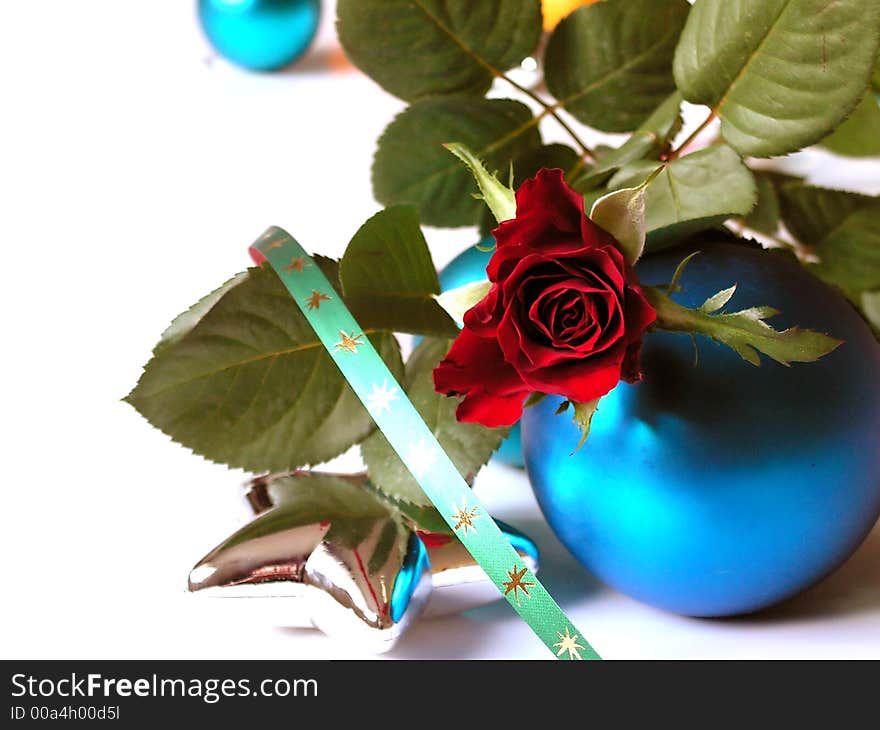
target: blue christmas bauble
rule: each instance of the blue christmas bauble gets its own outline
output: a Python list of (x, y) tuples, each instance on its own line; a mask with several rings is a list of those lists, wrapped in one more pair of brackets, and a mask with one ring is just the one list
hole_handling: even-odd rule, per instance
[[(441, 289), (445, 291), (486, 279), (486, 267), (492, 255), (492, 251), (481, 251), (480, 249), (494, 248), (494, 240), (489, 237), (484, 239), (478, 244), (479, 248), (472, 246), (450, 262), (439, 274)], [(520, 428), (518, 424), (512, 427), (510, 434), (502, 443), (493, 458), (510, 466), (523, 467), (521, 444)]]
[(258, 71), (270, 71), (279, 69), (293, 62), (307, 50), (317, 32), (321, 8), (320, 0), (199, 0), (198, 10), (201, 23), (207, 37), (216, 50), (231, 62), (248, 69)]
[[(740, 284), (728, 310), (768, 304), (783, 312), (771, 321), (778, 330), (795, 324), (832, 334), (846, 342), (819, 362), (784, 367), (765, 358), (760, 368), (747, 364), (728, 347), (698, 338), (698, 361), (689, 335), (653, 332), (645, 337), (643, 355), (644, 382), (636, 385), (621, 384), (601, 401), (585, 446), (572, 456), (579, 435), (569, 415), (553, 416), (560, 399), (548, 398), (525, 413), (521, 428), (526, 468), (542, 510), (557, 535), (580, 562), (604, 582), (645, 603), (685, 615), (720, 616), (756, 611), (800, 592), (836, 568), (861, 543), (880, 513), (880, 347), (851, 304), (795, 263), (781, 256), (736, 243), (707, 244), (685, 270), (678, 302), (694, 307), (721, 289)], [(644, 259), (637, 267), (644, 284), (666, 283), (688, 250), (677, 249)]]

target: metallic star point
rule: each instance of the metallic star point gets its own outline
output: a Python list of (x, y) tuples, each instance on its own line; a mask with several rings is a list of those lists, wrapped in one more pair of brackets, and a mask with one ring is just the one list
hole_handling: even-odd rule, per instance
[(295, 272), (300, 273), (307, 267), (312, 264), (307, 263), (304, 257), (300, 256), (292, 258), (290, 264), (284, 267), (284, 272), (291, 273)]
[(510, 580), (502, 583), (505, 589), (505, 597), (512, 591), (517, 604), (519, 605), (519, 590), (527, 597), (531, 597), (528, 590), (528, 587), (536, 585), (534, 582), (523, 580), (528, 570), (526, 566), (519, 570), (515, 563), (513, 569), (506, 571)]
[(468, 530), (472, 530), (476, 535), (477, 531), (474, 521), (479, 518), (478, 507), (468, 508), (466, 500), (463, 500), (461, 507), (456, 506), (455, 510), (451, 516), (457, 521), (454, 527), (454, 531), (461, 529), (464, 535), (468, 535)]
[(560, 648), (556, 655), (558, 657), (567, 652), (569, 660), (583, 660), (578, 651), (586, 648), (578, 643), (579, 634), (571, 635), (569, 628), (566, 625), (564, 636), (561, 632), (557, 632), (557, 636), (560, 638), (560, 642), (553, 644), (553, 648)]
[(320, 309), (320, 306), (323, 301), (330, 301), (332, 297), (313, 289), (310, 296), (305, 299), (309, 310), (315, 310)]
[(346, 351), (352, 354), (357, 354), (358, 352), (357, 347), (364, 345), (363, 334), (348, 334), (341, 330), (340, 331), (341, 340), (334, 345), (334, 352)]

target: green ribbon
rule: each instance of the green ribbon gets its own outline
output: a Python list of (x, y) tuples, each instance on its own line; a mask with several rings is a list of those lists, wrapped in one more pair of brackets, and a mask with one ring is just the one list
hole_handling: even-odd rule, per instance
[(295, 239), (279, 228), (271, 227), (252, 247), (256, 259), (264, 258), (270, 263), (354, 391), (367, 408), (379, 428), (423, 490), (469, 552), (512, 606), (558, 659), (600, 659), (598, 654), (576, 629), (506, 538), (455, 467), (321, 270)]

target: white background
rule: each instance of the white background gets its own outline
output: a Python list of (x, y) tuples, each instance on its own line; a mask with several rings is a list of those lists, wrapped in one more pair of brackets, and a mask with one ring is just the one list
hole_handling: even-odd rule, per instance
[[(334, 52), (331, 11), (326, 14), (319, 44), (297, 67), (265, 77), (241, 72), (214, 57), (197, 29), (193, 1), (5, 1), (0, 4), (0, 223), (4, 265), (2, 282), (3, 344), (0, 401), (3, 464), (0, 653), (5, 658), (285, 658), (360, 656), (357, 647), (338, 644), (314, 631), (275, 628), (256, 604), (201, 600), (184, 592), (189, 567), (244, 520), (239, 487), (247, 476), (206, 462), (166, 439), (119, 400), (134, 384), (155, 340), (175, 315), (249, 263), (244, 248), (269, 224), (283, 225), (315, 251), (338, 256), (360, 223), (377, 210), (368, 179), (375, 139), (401, 105), (355, 71), (329, 73)], [(531, 532), (544, 551), (544, 579), (574, 620), (605, 657), (880, 657), (880, 530), (834, 576), (799, 598), (758, 617), (719, 621), (685, 619), (648, 608), (595, 583), (562, 549), (541, 519), (522, 473), (494, 466), (482, 473), (477, 487), (499, 516)], [(417, 624), (389, 657), (545, 657), (545, 651), (505, 605), (497, 604), (463, 616)], [(880, 163), (811, 155), (790, 162), (817, 181), (880, 193)], [(439, 265), (475, 241), (473, 231), (427, 231)]]

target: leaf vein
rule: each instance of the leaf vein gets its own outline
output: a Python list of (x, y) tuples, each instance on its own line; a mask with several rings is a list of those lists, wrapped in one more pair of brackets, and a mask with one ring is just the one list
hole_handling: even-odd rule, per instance
[[(213, 370), (200, 373), (190, 378), (178, 381), (160, 389), (151, 391), (143, 395), (152, 396), (158, 395), (203, 379), (207, 379), (233, 368), (237, 368), (269, 358), (286, 356), (294, 353), (324, 347), (320, 341), (310, 343), (274, 351), (261, 353), (254, 357), (228, 363)], [(367, 329), (362, 334), (366, 335), (375, 334), (381, 330)], [(231, 337), (227, 338), (234, 342), (239, 342)]]

